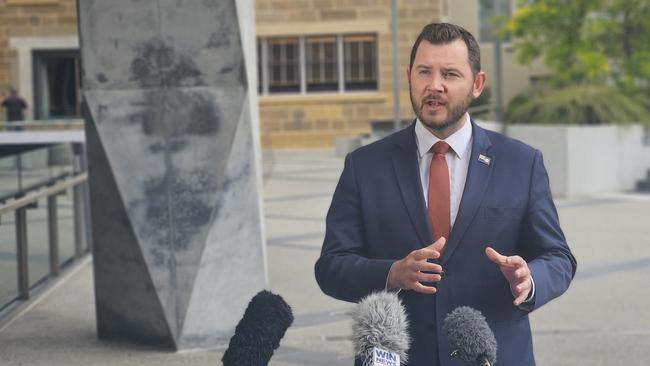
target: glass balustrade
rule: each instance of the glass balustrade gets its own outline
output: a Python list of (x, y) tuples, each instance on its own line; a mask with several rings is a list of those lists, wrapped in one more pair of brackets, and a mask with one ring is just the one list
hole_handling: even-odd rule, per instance
[[(84, 198), (87, 181), (82, 162), (82, 144), (55, 143), (13, 149), (18, 153), (8, 155), (5, 150), (0, 158), (0, 318), (9, 306), (28, 298), (49, 278), (57, 276), (64, 267), (87, 252), (88, 247), (84, 229), (87, 222)], [(82, 220), (75, 220), (75, 210), (79, 210), (76, 215)]]

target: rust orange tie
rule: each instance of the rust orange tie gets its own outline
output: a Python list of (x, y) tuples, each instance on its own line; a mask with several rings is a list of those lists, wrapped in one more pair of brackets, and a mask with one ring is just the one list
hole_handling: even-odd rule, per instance
[(448, 242), (450, 227), (450, 183), (448, 167), (445, 155), (450, 147), (445, 141), (438, 141), (432, 148), (434, 155), (431, 161), (429, 175), (428, 198), (428, 213), (434, 235), (434, 240), (438, 240), (441, 237), (445, 237)]

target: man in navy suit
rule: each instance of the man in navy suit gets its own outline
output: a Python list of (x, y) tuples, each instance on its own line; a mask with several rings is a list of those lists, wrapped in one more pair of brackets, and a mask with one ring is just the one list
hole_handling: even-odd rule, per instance
[(466, 305), (482, 311), (498, 342), (497, 365), (535, 365), (528, 314), (564, 292), (575, 274), (576, 262), (565, 240), (551, 195), (548, 178), (540, 152), (522, 143), (483, 129), (472, 122), (467, 112), (470, 102), (482, 93), (486, 75), (481, 71), (479, 46), (473, 36), (462, 28), (448, 23), (426, 25), (414, 44), (407, 73), (412, 104), (417, 118), (411, 126), (353, 152), (348, 155), (327, 216), (327, 227), (321, 255), (315, 266), (316, 279), (324, 293), (341, 300), (356, 302), (372, 292), (386, 289), (397, 291), (407, 310), (412, 341), (409, 352), (409, 366), (460, 365), (449, 356), (453, 351), (441, 329), (443, 319), (456, 307)]

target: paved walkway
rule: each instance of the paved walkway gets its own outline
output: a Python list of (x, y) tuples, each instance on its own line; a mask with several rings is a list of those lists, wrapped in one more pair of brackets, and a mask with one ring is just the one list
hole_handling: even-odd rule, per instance
[[(540, 366), (599, 365), (646, 365), (650, 364), (650, 263), (650, 195), (613, 194), (558, 201), (558, 207), (565, 232), (579, 263), (578, 274), (568, 293), (532, 314), (536, 358)], [(325, 297), (314, 281), (313, 265), (319, 253), (324, 229), (324, 219), (342, 164), (342, 159), (334, 156), (332, 151), (277, 151), (266, 153), (264, 163), (265, 213), (271, 290), (282, 295), (293, 308), (296, 319), (270, 364), (276, 366), (315, 365), (352, 365), (349, 322), (346, 313), (352, 305)], [(0, 365), (85, 365), (219, 365), (223, 349), (170, 353), (131, 344), (100, 341), (96, 338), (91, 258), (87, 258), (83, 263), (67, 271), (58, 282), (10, 322), (0, 323)]]

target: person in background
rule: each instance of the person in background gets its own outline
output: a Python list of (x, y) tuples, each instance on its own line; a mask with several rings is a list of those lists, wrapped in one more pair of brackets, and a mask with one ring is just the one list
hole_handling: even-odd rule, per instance
[(13, 87), (9, 87), (9, 96), (4, 98), (0, 97), (0, 105), (5, 108), (7, 112), (6, 118), (9, 126), (8, 130), (13, 130), (15, 131), (22, 130), (22, 126), (17, 126), (13, 124), (16, 122), (20, 122), (24, 120), (25, 112), (27, 108), (27, 104), (24, 99), (19, 96), (17, 90)]

